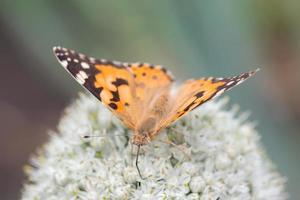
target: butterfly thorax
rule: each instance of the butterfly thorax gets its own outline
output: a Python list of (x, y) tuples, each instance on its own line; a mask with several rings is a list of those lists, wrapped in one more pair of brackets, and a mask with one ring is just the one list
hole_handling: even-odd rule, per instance
[(155, 133), (156, 131), (156, 129), (157, 119), (156, 119), (152, 116), (148, 118), (147, 118), (139, 124), (138, 123), (137, 129), (136, 129), (132, 139), (133, 144), (140, 145), (144, 145), (150, 142), (151, 140), (151, 135)]
[(150, 142), (153, 138), (159, 131), (161, 129), (160, 124), (161, 120), (164, 118), (168, 108), (169, 108), (169, 104), (168, 93), (160, 93), (158, 97), (154, 98), (152, 102), (149, 103), (149, 109), (145, 110), (145, 114), (141, 117), (140, 123), (137, 124), (132, 140), (133, 144), (140, 145), (144, 145)]

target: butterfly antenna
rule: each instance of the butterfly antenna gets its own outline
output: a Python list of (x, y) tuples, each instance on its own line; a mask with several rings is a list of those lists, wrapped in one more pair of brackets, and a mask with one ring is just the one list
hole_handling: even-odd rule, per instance
[[(86, 139), (91, 138), (104, 137), (108, 136), (106, 135), (83, 135), (82, 137)], [(122, 134), (114, 134), (114, 136), (125, 136)]]
[(86, 139), (89, 138), (99, 137), (103, 137), (104, 136), (91, 135), (83, 135), (85, 136), (81, 136)]
[(140, 178), (144, 180), (144, 179), (141, 174), (138, 164), (138, 162), (140, 147), (142, 145), (137, 145), (138, 148), (137, 149), (136, 161), (135, 165), (136, 163), (136, 166), (138, 173), (140, 177)]

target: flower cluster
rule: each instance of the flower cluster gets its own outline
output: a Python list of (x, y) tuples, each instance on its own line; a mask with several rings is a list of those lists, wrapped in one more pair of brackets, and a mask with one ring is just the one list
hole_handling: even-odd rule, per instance
[[(80, 199), (85, 200), (114, 199), (193, 199), (210, 200), (239, 199), (243, 200), (258, 199), (279, 200), (288, 198), (285, 192), (285, 179), (277, 172), (260, 144), (259, 137), (252, 123), (246, 122), (246, 115), (237, 116), (237, 109), (225, 110), (226, 99), (210, 102), (205, 104), (160, 133), (157, 139), (150, 144), (142, 147), (139, 157), (139, 166), (144, 180), (139, 177), (134, 163), (136, 156), (136, 147), (130, 143), (131, 132), (93, 97), (82, 94), (71, 106), (67, 108), (58, 126), (57, 132), (50, 132), (50, 142), (46, 144), (24, 169), (28, 177), (22, 193), (22, 200), (35, 200)], [(86, 134), (100, 137), (84, 138)]]

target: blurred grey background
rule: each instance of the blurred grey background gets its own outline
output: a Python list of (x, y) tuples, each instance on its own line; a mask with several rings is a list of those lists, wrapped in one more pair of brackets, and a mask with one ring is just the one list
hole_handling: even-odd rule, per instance
[(300, 1), (284, 0), (274, 0), (270, 1), (248, 0), (244, 1), (232, 0), (201, 1), (159, 0), (145, 1), (129, 0), (117, 1), (67, 0), (63, 1), (57, 0), (47, 1), (29, 0), (25, 1), (19, 0), (12, 1), (2, 0), (0, 4), (0, 129), (0, 189), (1, 199), (19, 199), (22, 183), (25, 179), (22, 168), (37, 148), (47, 141), (47, 130), (55, 129), (64, 108), (82, 89), (59, 65), (52, 53), (52, 47), (59, 44), (91, 56), (128, 62), (141, 61), (165, 65), (181, 81), (191, 77), (195, 78), (203, 76), (230, 76), (258, 67), (263, 68), (256, 76), (227, 94), (231, 99), (231, 104), (239, 104), (242, 111), (251, 111), (251, 120), (258, 122), (258, 130), (268, 153), (280, 172), (288, 178), (287, 189), (292, 199), (298, 199), (300, 195), (300, 128), (300, 55)]

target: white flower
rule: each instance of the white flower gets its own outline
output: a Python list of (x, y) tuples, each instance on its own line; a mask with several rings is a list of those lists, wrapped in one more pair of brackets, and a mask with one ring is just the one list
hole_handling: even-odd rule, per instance
[[(245, 121), (245, 114), (237, 118), (235, 109), (228, 111), (222, 109), (226, 103), (224, 99), (207, 103), (186, 116), (161, 133), (158, 138), (149, 145), (143, 146), (139, 158), (139, 165), (142, 175), (147, 179), (141, 180), (134, 165), (136, 149), (130, 142), (131, 131), (126, 128), (106, 109), (93, 97), (82, 95), (79, 99), (66, 109), (65, 113), (59, 124), (57, 133), (51, 132), (50, 137), (50, 142), (45, 145), (38, 155), (31, 159), (31, 164), (25, 168), (28, 180), (24, 187), (22, 195), (22, 200), (73, 199), (93, 200), (106, 199), (192, 199), (210, 200), (239, 199), (245, 200), (249, 199), (270, 199), (275, 200), (288, 199), (285, 190), (285, 179), (280, 175), (267, 157), (259, 141), (259, 136), (251, 123)], [(85, 139), (83, 135), (92, 135), (101, 136)], [(165, 143), (160, 141), (172, 141), (175, 145)]]

